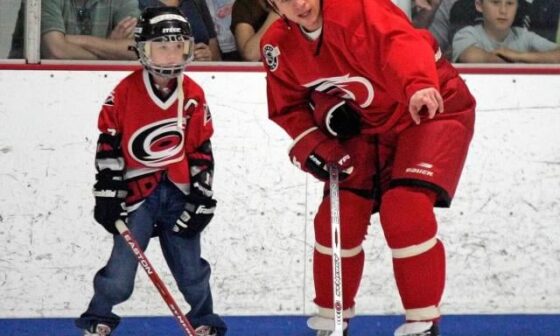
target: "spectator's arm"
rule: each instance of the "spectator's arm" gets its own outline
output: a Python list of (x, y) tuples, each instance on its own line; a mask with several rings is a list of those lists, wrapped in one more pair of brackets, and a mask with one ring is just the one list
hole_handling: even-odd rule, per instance
[(526, 63), (547, 63), (551, 64), (556, 63), (560, 63), (560, 48), (554, 50), (548, 51), (542, 51), (520, 52), (513, 50), (504, 48), (500, 48), (495, 51), (496, 55), (497, 55), (510, 60), (513, 62)]
[(216, 37), (212, 38), (210, 38), (209, 41), (208, 45), (210, 49), (211, 53), (211, 60), (214, 61), (221, 61), (222, 59), (218, 41)]
[(98, 56), (77, 44), (71, 42), (71, 36), (68, 36), (59, 31), (50, 31), (42, 35), (41, 40), (41, 48), (43, 57), (51, 59), (68, 59), (91, 60), (99, 59)]
[(504, 59), (499, 57), (497, 54), (489, 52), (475, 46), (470, 46), (463, 51), (458, 57), (457, 61), (461, 63), (504, 63), (507, 61)]
[(247, 23), (241, 22), (236, 25), (234, 29), (234, 33), (238, 49), (243, 60), (248, 61), (260, 61), (260, 40), (271, 24), (276, 21), (279, 17), (274, 11), (270, 11), (265, 21), (258, 31), (255, 31), (251, 25)]
[(137, 59), (136, 54), (128, 49), (130, 46), (134, 45), (134, 40), (130, 39), (117, 39), (119, 40), (100, 38), (95, 36), (83, 35), (72, 35), (66, 37), (69, 41), (94, 54), (100, 59), (113, 60), (133, 60)]

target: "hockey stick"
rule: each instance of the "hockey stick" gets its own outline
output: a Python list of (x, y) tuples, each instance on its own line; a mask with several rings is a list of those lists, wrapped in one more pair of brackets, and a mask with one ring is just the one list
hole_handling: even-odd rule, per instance
[(341, 250), (340, 217), (339, 180), (339, 168), (335, 165), (329, 165), (330, 185), (330, 199), (331, 221), (331, 225), (332, 257), (333, 293), (334, 323), (335, 321), (333, 336), (343, 336), (343, 305), (342, 282), (342, 269)]
[(125, 240), (126, 244), (130, 247), (133, 253), (144, 270), (145, 270), (152, 282), (158, 290), (163, 299), (168, 306), (181, 327), (187, 336), (196, 336), (195, 330), (180, 309), (173, 297), (143, 252), (138, 243), (132, 235), (123, 221), (119, 219), (116, 222), (116, 227), (120, 234)]

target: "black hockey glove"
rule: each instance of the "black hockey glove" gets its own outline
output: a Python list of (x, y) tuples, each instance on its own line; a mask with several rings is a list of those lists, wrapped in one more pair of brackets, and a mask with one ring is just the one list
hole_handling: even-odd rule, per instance
[(361, 119), (358, 112), (358, 107), (350, 100), (344, 99), (317, 91), (311, 92), (311, 106), (316, 124), (326, 133), (338, 138), (345, 140), (360, 134), (361, 126)]
[(213, 218), (217, 202), (216, 200), (210, 197), (203, 196), (196, 193), (192, 193), (188, 195), (184, 210), (176, 222), (173, 231), (184, 237), (190, 238), (195, 236), (204, 230), (211, 220)]
[(127, 187), (126, 182), (109, 178), (109, 174), (105, 174), (108, 173), (103, 171), (96, 175), (98, 180), (95, 184), (93, 193), (95, 197), (94, 218), (100, 224), (109, 232), (113, 234), (119, 234), (119, 233), (115, 226), (115, 222), (120, 219), (126, 222), (127, 213), (124, 200), (127, 194)]

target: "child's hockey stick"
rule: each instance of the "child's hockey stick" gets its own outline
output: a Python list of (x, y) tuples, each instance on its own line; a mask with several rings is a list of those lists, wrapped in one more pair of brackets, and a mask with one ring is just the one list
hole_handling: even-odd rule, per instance
[(128, 245), (142, 267), (145, 270), (152, 282), (158, 290), (163, 299), (168, 306), (181, 327), (187, 336), (196, 336), (195, 330), (180, 309), (176, 302), (167, 288), (143, 252), (138, 243), (132, 235), (123, 221), (119, 219), (116, 222), (116, 227), (120, 234), (125, 240), (126, 244)]

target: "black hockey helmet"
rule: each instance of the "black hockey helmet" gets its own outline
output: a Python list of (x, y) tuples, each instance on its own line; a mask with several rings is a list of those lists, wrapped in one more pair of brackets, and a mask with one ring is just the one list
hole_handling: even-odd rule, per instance
[[(194, 43), (194, 39), (190, 24), (181, 11), (175, 7), (148, 7), (143, 12), (136, 26), (134, 34), (136, 45), (136, 49), (141, 63), (150, 73), (166, 77), (176, 77), (183, 72), (185, 65), (193, 59)], [(156, 65), (151, 61), (150, 52), (150, 42), (184, 42), (184, 53), (183, 62), (179, 64), (167, 65)]]

